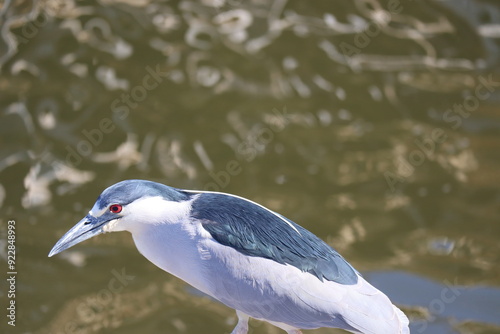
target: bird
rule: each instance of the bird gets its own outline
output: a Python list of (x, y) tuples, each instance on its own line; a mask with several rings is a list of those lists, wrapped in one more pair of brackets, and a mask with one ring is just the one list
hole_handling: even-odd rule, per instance
[(91, 210), (54, 245), (48, 256), (53, 256), (85, 240), (102, 233), (122, 231), (130, 232), (138, 251), (156, 266), (177, 277), (236, 311), (238, 322), (230, 334), (247, 334), (249, 318), (265, 321), (291, 334), (300, 334), (302, 329), (340, 328), (353, 333), (386, 334), (409, 333), (409, 321), (405, 314), (393, 304), (386, 295), (374, 287), (335, 250), (311, 232), (282, 215), (246, 198), (222, 192), (190, 190), (185, 190), (146, 180), (124, 180), (108, 187), (98, 197)]

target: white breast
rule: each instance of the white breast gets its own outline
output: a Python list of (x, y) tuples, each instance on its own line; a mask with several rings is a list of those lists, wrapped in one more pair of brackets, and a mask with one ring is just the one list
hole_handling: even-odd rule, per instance
[(187, 216), (176, 224), (150, 224), (140, 230), (131, 232), (138, 250), (149, 260), (162, 269), (176, 276), (227, 305), (257, 318), (276, 323), (288, 324), (299, 328), (338, 327), (350, 330), (359, 329), (367, 333), (396, 333), (399, 323), (392, 304), (386, 296), (359, 277), (359, 282), (354, 285), (345, 285), (328, 281), (321, 281), (316, 277), (291, 265), (283, 265), (265, 258), (247, 256), (230, 247), (219, 244), (202, 226), (200, 222), (192, 220)]
[(211, 286), (207, 270), (209, 263), (203, 249), (200, 249), (199, 244), (201, 236), (196, 232), (196, 226), (187, 220), (176, 224), (151, 225), (144, 227), (141, 231), (131, 232), (137, 248), (147, 259), (160, 268), (185, 281), (205, 293), (210, 294)]

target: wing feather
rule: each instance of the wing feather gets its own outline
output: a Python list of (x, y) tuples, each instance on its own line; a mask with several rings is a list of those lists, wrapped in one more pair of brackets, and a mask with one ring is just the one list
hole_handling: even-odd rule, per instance
[(281, 264), (288, 264), (315, 275), (318, 279), (332, 281), (343, 284), (356, 284), (358, 275), (354, 268), (336, 251), (312, 233), (290, 220), (262, 206), (243, 198), (221, 193), (201, 193), (192, 204), (192, 217), (201, 220), (203, 226), (217, 242), (233, 248), (246, 255), (261, 257), (273, 260)]

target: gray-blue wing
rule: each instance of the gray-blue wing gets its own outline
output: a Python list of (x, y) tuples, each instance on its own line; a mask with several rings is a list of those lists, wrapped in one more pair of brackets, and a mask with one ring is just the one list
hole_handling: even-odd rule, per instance
[(246, 255), (267, 258), (282, 264), (293, 265), (301, 270), (312, 274), (322, 281), (326, 280), (348, 285), (356, 284), (358, 280), (357, 272), (340, 254), (312, 233), (290, 220), (262, 206), (243, 198), (221, 193), (203, 193), (192, 203), (192, 217), (201, 220), (203, 226), (212, 236), (215, 240), (222, 244), (233, 248)]

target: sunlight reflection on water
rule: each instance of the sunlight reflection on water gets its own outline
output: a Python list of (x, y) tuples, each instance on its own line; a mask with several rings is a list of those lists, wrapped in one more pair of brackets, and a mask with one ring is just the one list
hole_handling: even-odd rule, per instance
[[(93, 240), (58, 259), (46, 260), (46, 253), (61, 234), (81, 218), (103, 188), (124, 178), (145, 178), (184, 188), (222, 190), (251, 198), (291, 218), (328, 241), (398, 303), (408, 307), (418, 333), (442, 333), (446, 331), (485, 333), (497, 329), (499, 270), (498, 188), (493, 181), (499, 179), (498, 134), (500, 123), (497, 112), (500, 99), (498, 71), (500, 8), (482, 1), (393, 2), (394, 7), (382, 1), (348, 1), (308, 4), (295, 1), (203, 1), (199, 2), (109, 1), (98, 3), (50, 0), (37, 5), (8, 0), (1, 9), (0, 62), (0, 110), (0, 203), (3, 222), (8, 214), (21, 221), (19, 244), (24, 248), (20, 298), (25, 316), (22, 331), (95, 333), (104, 331), (156, 333), (162, 327), (173, 333), (226, 332), (236, 320), (231, 310), (182, 290), (182, 284), (144, 262), (127, 236), (109, 235)], [(77, 309), (106, 289), (112, 270), (125, 267), (138, 278), (102, 306), (99, 315)], [(440, 296), (444, 282), (450, 278), (460, 295), (441, 312), (433, 312), (430, 303)], [(271, 326), (254, 324), (257, 332), (272, 332)]]

